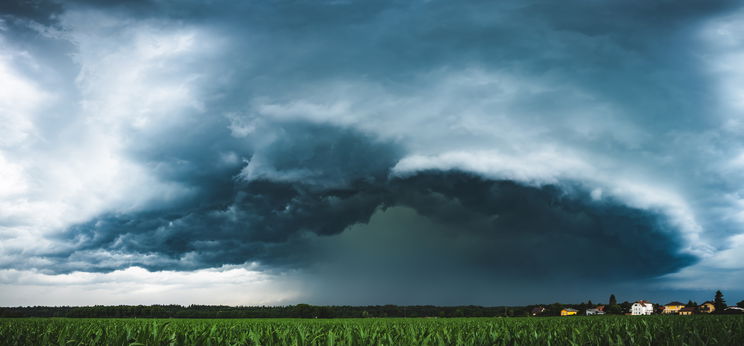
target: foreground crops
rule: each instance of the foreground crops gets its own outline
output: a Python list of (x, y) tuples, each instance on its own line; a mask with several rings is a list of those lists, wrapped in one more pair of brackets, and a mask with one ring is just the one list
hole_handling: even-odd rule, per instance
[(498, 345), (527, 344), (531, 345), (552, 344), (616, 344), (693, 345), (714, 344), (737, 345), (744, 344), (744, 316), (652, 316), (644, 317), (622, 316), (543, 318), (475, 318), (443, 319), (354, 319), (319, 320), (288, 319), (274, 320), (200, 320), (84, 319), (0, 319), (0, 344), (7, 345), (206, 345), (362, 345), (373, 344), (396, 345)]

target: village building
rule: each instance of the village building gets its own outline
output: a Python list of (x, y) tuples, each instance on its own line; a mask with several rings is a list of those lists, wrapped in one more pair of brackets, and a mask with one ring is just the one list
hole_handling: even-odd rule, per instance
[(674, 301), (664, 305), (664, 309), (662, 313), (665, 314), (678, 314), (680, 310), (684, 308), (685, 306), (686, 305), (680, 302)]
[(725, 309), (724, 308), (724, 313), (729, 314), (744, 314), (744, 308), (743, 308), (736, 306), (730, 306)]
[(566, 308), (561, 310), (561, 316), (569, 316), (576, 315), (578, 312), (578, 310), (571, 308)]
[(696, 307), (685, 307), (681, 309), (680, 309), (678, 313), (680, 315), (692, 315), (696, 313), (697, 313), (697, 311)]
[(698, 312), (703, 313), (711, 313), (715, 311), (715, 307), (714, 303), (710, 301), (707, 301), (702, 304), (698, 306)]
[(653, 312), (653, 304), (647, 301), (642, 300), (636, 302), (631, 306), (631, 310), (630, 314), (633, 315), (651, 315)]
[(603, 315), (606, 313), (598, 308), (590, 308), (585, 311), (585, 313), (587, 316), (592, 315)]

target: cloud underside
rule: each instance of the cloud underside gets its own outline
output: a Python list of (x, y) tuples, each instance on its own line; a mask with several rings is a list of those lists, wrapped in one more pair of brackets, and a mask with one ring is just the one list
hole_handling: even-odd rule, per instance
[(267, 270), (316, 270), (330, 265), (326, 272), (387, 277), (410, 277), (415, 274), (464, 276), (482, 281), (496, 278), (556, 280), (560, 278), (618, 280), (630, 275), (644, 279), (677, 270), (694, 262), (694, 257), (681, 253), (684, 241), (664, 215), (627, 206), (610, 198), (599, 198), (577, 184), (531, 186), (512, 181), (490, 179), (462, 171), (427, 170), (403, 177), (388, 175), (398, 156), (396, 147), (343, 128), (293, 125), (284, 128), (286, 136), (252, 156), (262, 164), (247, 163), (231, 172), (217, 170), (202, 174), (199, 184), (210, 187), (192, 200), (172, 207), (133, 213), (106, 214), (72, 227), (57, 236), (60, 243), (72, 244), (66, 251), (42, 255), (51, 272), (88, 271), (108, 271), (134, 266), (155, 270), (189, 270), (255, 262)]

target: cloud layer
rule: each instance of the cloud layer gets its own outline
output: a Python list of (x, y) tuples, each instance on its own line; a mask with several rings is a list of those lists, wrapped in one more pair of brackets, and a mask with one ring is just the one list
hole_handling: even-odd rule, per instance
[[(254, 3), (145, 1), (131, 2), (60, 1), (8, 2), (0, 11), (0, 269), (24, 275), (108, 275), (133, 270), (143, 278), (155, 272), (201, 274), (225, 266), (247, 266), (269, 278), (292, 274), (291, 284), (306, 288), (304, 299), (333, 303), (331, 297), (355, 303), (404, 302), (437, 284), (425, 303), (460, 303), (463, 290), (475, 286), (470, 303), (506, 303), (524, 287), (541, 283), (556, 286), (557, 297), (573, 297), (573, 287), (558, 285), (564, 277), (590, 284), (597, 293), (621, 285), (658, 289), (651, 279), (669, 277), (672, 288), (690, 288), (684, 282), (697, 275), (735, 275), (727, 288), (744, 280), (736, 263), (744, 219), (740, 167), (742, 163), (740, 82), (740, 4), (734, 1), (656, 1), (572, 2), (528, 1), (453, 3), (444, 1), (371, 3), (348, 1)], [(22, 289), (15, 273), (2, 279), (9, 291)], [(498, 290), (505, 300), (495, 302), (486, 292)], [(277, 302), (304, 298), (288, 294)]]

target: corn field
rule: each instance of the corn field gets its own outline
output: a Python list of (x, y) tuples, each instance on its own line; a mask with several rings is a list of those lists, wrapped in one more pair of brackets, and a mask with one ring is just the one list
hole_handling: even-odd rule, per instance
[(744, 316), (597, 316), (599, 317), (505, 318), (404, 319), (397, 318), (343, 319), (320, 320), (314, 319), (191, 319), (112, 319), (12, 318), (0, 319), (0, 345), (265, 345), (653, 345), (744, 345)]

